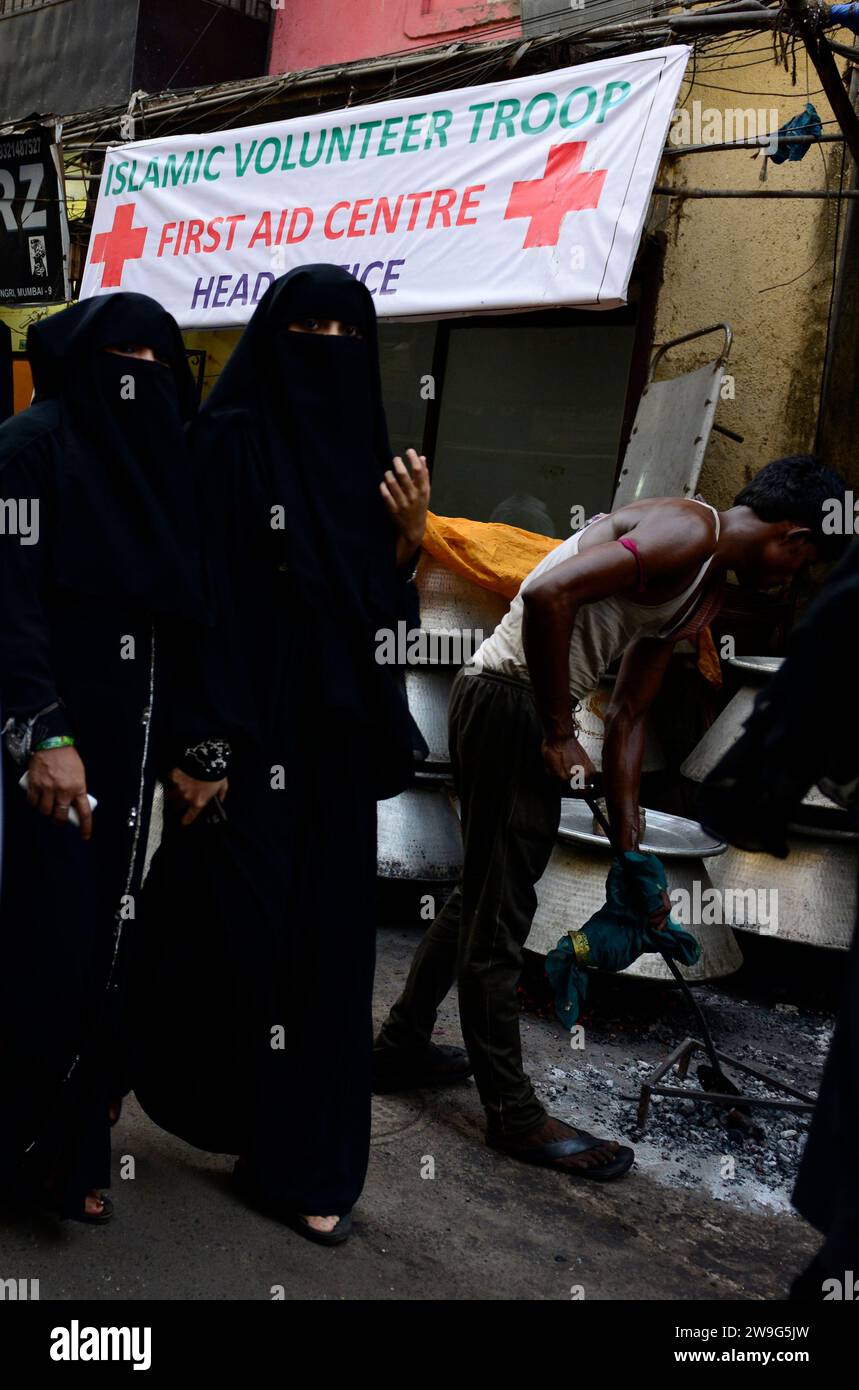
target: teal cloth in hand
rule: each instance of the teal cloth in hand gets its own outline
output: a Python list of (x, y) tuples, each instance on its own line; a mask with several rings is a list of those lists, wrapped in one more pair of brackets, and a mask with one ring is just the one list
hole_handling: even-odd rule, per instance
[(606, 902), (583, 926), (577, 937), (585, 940), (587, 947), (586, 961), (578, 959), (569, 933), (562, 937), (557, 946), (546, 958), (546, 972), (554, 990), (557, 1017), (570, 1029), (577, 1021), (586, 998), (589, 966), (612, 971), (623, 970), (645, 952), (663, 952), (689, 966), (699, 959), (700, 949), (694, 937), (668, 917), (659, 931), (648, 922), (649, 915), (663, 907), (663, 891), (667, 891), (667, 879), (663, 865), (656, 855), (639, 851), (628, 851), (612, 859), (606, 883)]

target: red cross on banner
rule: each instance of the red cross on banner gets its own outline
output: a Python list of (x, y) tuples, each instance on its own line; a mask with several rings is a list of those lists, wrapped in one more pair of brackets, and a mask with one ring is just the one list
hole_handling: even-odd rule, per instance
[(570, 212), (596, 209), (608, 170), (585, 172), (579, 171), (588, 142), (580, 141), (550, 147), (543, 178), (513, 182), (504, 218), (530, 217), (530, 224), (523, 244), (524, 248), (557, 244), (563, 219)]
[(113, 225), (109, 231), (98, 234), (94, 239), (90, 259), (94, 263), (103, 263), (101, 288), (116, 288), (121, 285), (125, 260), (142, 258), (148, 227), (133, 228), (135, 203), (118, 205), (114, 214)]

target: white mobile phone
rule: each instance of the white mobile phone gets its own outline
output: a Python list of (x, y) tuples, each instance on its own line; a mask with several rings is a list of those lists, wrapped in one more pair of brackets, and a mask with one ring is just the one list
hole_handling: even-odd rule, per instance
[[(80, 822), (78, 813), (74, 806), (70, 806), (68, 813), (68, 822), (75, 827), (79, 827)], [(25, 772), (19, 781), (19, 785), (26, 793), (28, 789), (28, 772)], [(96, 798), (89, 794), (87, 795), (91, 810), (95, 809), (98, 803)]]

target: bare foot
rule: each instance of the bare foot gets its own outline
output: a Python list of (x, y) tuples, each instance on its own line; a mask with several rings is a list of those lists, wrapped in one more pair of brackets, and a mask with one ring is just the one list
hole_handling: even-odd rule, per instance
[[(552, 1166), (581, 1170), (605, 1165), (615, 1158), (620, 1147), (616, 1142), (607, 1140), (594, 1147), (577, 1154), (559, 1158), (552, 1160)], [(542, 1126), (524, 1136), (517, 1136), (515, 1142), (517, 1146), (530, 1147), (577, 1137), (580, 1131), (550, 1115)]]
[(339, 1224), (340, 1216), (308, 1216), (302, 1214), (302, 1218), (312, 1229), (329, 1234)]
[(100, 1216), (104, 1210), (104, 1199), (101, 1194), (93, 1190), (85, 1197), (85, 1211), (87, 1215)]

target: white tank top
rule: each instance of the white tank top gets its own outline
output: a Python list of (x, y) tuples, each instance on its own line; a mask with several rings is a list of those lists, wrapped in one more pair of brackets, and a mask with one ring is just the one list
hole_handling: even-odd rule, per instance
[[(686, 604), (701, 583), (712, 562), (712, 554), (703, 565), (689, 586), (678, 596), (657, 605), (643, 605), (623, 594), (580, 605), (575, 619), (569, 648), (569, 678), (571, 695), (576, 702), (595, 689), (610, 666), (637, 637), (648, 635), (666, 639), (681, 624), (670, 620), (687, 618)], [(522, 594), (535, 577), (568, 560), (578, 553), (579, 541), (587, 527), (600, 518), (594, 517), (582, 528), (552, 550), (524, 580), (506, 615), (490, 637), (479, 647), (471, 663), (475, 668), (529, 682), (529, 676), (522, 639), (523, 603)], [(698, 502), (712, 512), (715, 523), (715, 540), (719, 540), (720, 524), (718, 512), (707, 503)]]

